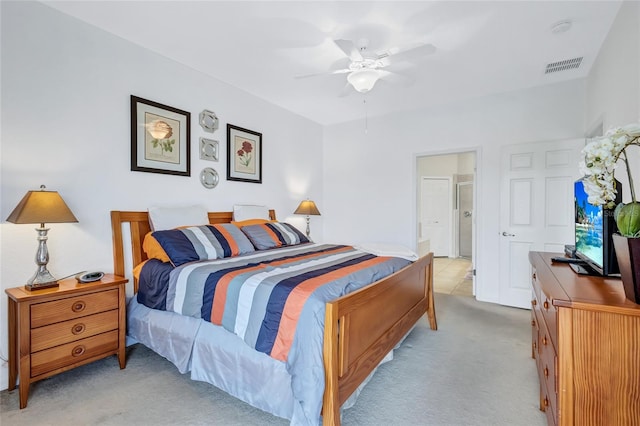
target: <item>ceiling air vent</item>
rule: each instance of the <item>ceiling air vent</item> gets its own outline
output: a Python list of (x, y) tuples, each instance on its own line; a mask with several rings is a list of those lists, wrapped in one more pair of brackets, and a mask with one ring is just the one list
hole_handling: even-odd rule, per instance
[(580, 64), (584, 57), (575, 58), (551, 63), (546, 66), (545, 74), (579, 68)]

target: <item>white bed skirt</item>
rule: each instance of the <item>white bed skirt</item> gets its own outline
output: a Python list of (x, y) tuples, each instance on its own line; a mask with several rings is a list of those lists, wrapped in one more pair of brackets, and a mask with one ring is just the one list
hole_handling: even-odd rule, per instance
[[(205, 321), (171, 312), (155, 310), (142, 305), (133, 297), (127, 302), (127, 337), (145, 345), (174, 364), (182, 374), (190, 371), (192, 380), (204, 381), (255, 407), (282, 418), (289, 419), (292, 425), (309, 424), (308, 419), (304, 419), (296, 408), (297, 403), (292, 394), (291, 377), (286, 368), (286, 364), (263, 353), (253, 350), (240, 338), (221, 327)], [(341, 409), (346, 409), (354, 405), (358, 395), (375, 372), (371, 374), (345, 403)], [(383, 360), (381, 364), (393, 359), (393, 350)]]

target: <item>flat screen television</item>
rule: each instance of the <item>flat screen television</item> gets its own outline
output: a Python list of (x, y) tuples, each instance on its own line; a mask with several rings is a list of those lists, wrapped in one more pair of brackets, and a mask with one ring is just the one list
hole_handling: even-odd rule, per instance
[[(582, 180), (577, 180), (574, 185), (575, 213), (575, 256), (586, 263), (587, 269), (581, 273), (594, 273), (605, 276), (619, 274), (619, 269), (613, 245), (612, 235), (618, 230), (614, 218), (614, 210), (590, 204)], [(617, 194), (615, 201), (616, 205), (621, 202), (621, 183), (616, 181)]]

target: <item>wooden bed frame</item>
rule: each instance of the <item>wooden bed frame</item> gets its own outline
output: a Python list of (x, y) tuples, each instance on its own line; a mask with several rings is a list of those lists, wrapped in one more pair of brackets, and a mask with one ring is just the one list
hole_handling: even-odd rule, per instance
[[(432, 331), (437, 329), (433, 290), (433, 254), (429, 253), (405, 268), (383, 279), (326, 304), (326, 312), (323, 352), (325, 373), (325, 386), (322, 412), (324, 425), (340, 425), (340, 407), (382, 360), (411, 329), (426, 312)], [(114, 274), (125, 277), (125, 270), (122, 223), (130, 223), (133, 266), (147, 259), (142, 247), (143, 238), (150, 230), (148, 212), (111, 211), (114, 258)], [(232, 212), (209, 212), (209, 220), (211, 224), (232, 222)], [(134, 292), (138, 291), (138, 283), (134, 279)], [(270, 216), (275, 221), (275, 212), (270, 209)]]

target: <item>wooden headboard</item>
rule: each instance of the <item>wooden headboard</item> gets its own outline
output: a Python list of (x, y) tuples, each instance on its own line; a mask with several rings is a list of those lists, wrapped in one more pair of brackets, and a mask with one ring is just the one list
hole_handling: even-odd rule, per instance
[[(151, 231), (149, 220), (148, 212), (144, 211), (140, 212), (128, 211), (111, 211), (112, 237), (113, 247), (114, 275), (126, 276), (125, 269), (125, 257), (122, 227), (122, 223), (130, 223), (130, 229), (132, 252), (132, 265), (135, 266), (148, 258), (142, 248), (143, 239), (147, 233)], [(209, 224), (227, 223), (231, 222), (233, 218), (233, 212), (208, 212)], [(275, 210), (269, 210), (270, 220), (276, 220)], [(134, 279), (134, 292), (137, 292), (137, 283)]]

